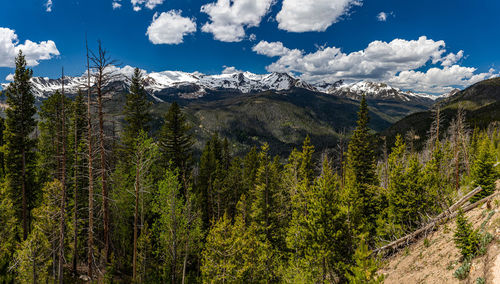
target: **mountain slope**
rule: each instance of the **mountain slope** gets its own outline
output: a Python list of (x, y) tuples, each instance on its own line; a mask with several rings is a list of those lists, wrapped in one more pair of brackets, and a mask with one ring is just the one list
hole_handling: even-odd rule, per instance
[[(442, 123), (442, 128), (446, 130), (452, 119), (456, 116), (457, 108), (461, 107), (466, 110), (466, 118), (467, 122), (471, 128), (477, 127), (484, 128), (488, 126), (491, 122), (500, 121), (500, 78), (495, 78), (482, 81), (477, 83), (438, 102), (432, 107), (441, 109)], [(419, 138), (416, 142), (417, 145), (422, 144), (433, 120), (433, 115), (431, 111), (424, 111), (411, 114), (397, 122), (380, 134), (389, 137), (394, 137), (398, 134), (405, 134), (413, 128)]]
[[(455, 218), (440, 225), (438, 229), (427, 236), (427, 241), (423, 238), (392, 256), (385, 260), (383, 266), (378, 273), (387, 275), (384, 283), (462, 283), (453, 276), (454, 271), (461, 265), (460, 261), (460, 254), (453, 241), (453, 235), (455, 228)], [(487, 209), (485, 204), (466, 213), (467, 218), (473, 225), (475, 229), (484, 226), (485, 231), (490, 233), (496, 240), (492, 241), (488, 247), (486, 253), (482, 256), (476, 257), (473, 261), (469, 276), (463, 283), (476, 283), (476, 279), (480, 277), (487, 281), (485, 283), (499, 283), (500, 279), (500, 243), (497, 241), (500, 236), (500, 209), (498, 205), (500, 201), (500, 197), (496, 197), (491, 203), (493, 207), (491, 210)], [(500, 181), (497, 181), (497, 191), (500, 190)]]

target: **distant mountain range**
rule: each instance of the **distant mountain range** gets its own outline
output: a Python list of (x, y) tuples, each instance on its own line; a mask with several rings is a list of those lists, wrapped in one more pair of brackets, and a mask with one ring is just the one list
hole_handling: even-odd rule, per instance
[[(403, 91), (383, 83), (369, 82), (365, 81), (347, 84), (342, 81), (330, 83), (319, 83), (315, 84), (309, 83), (285, 73), (272, 73), (260, 75), (247, 72), (238, 72), (229, 74), (207, 75), (196, 72), (190, 73), (179, 71), (150, 72), (144, 76), (144, 83), (146, 89), (153, 99), (159, 102), (170, 101), (175, 98), (188, 100), (202, 98), (212, 92), (229, 92), (245, 94), (257, 93), (267, 91), (287, 92), (293, 88), (299, 88), (315, 92), (330, 94), (338, 97), (359, 100), (364, 93), (369, 100), (386, 100), (425, 105), (431, 105), (441, 97), (437, 96)], [(62, 79), (51, 79), (43, 77), (34, 77), (32, 80), (34, 92), (38, 99), (43, 99), (61, 89)], [(116, 75), (112, 83), (117, 91), (123, 91), (127, 89), (130, 83), (130, 78), (133, 68), (128, 66), (117, 70)], [(80, 89), (85, 89), (86, 76), (80, 77), (65, 77), (65, 91), (73, 95)], [(1, 84), (4, 89), (9, 84)]]

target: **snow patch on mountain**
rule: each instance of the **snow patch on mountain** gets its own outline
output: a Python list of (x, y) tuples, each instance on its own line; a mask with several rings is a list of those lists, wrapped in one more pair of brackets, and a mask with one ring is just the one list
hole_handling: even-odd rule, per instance
[[(197, 72), (190, 73), (181, 71), (167, 71), (147, 73), (143, 71), (145, 88), (155, 100), (162, 102), (161, 95), (177, 95), (182, 98), (191, 99), (201, 98), (210, 90), (219, 91), (217, 90), (237, 91), (243, 93), (250, 93), (266, 91), (285, 91), (295, 88), (300, 88), (333, 95), (340, 97), (358, 100), (365, 94), (368, 99), (393, 100), (407, 102), (427, 100), (437, 100), (439, 96), (415, 93), (394, 88), (384, 83), (363, 81), (349, 84), (339, 81), (331, 83), (326, 82), (311, 84), (289, 74), (275, 72), (267, 74), (256, 74), (249, 72), (236, 72), (213, 75), (208, 75)], [(62, 87), (62, 80), (43, 77), (33, 77), (31, 80), (35, 96), (41, 99), (46, 98)], [(113, 67), (112, 83), (124, 89), (128, 88), (133, 68), (128, 65), (122, 68)], [(87, 82), (87, 76), (85, 74), (79, 77), (65, 77), (64, 85), (67, 93), (75, 94), (80, 89), (85, 90)], [(1, 84), (4, 89), (9, 85)]]

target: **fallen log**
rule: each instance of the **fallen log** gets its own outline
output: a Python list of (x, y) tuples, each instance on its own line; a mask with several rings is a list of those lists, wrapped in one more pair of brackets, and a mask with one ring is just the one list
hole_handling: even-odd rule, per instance
[[(456, 211), (459, 207), (465, 203), (476, 194), (483, 190), (481, 187), (478, 187), (473, 190), (464, 196), (458, 201), (436, 217), (431, 220), (428, 224), (412, 233), (407, 235), (388, 244), (374, 250), (373, 253), (377, 254), (384, 251), (388, 249), (397, 249), (402, 245), (411, 243), (417, 239), (421, 234), (429, 231), (435, 227), (440, 221), (446, 218), (452, 218), (456, 215)], [(479, 203), (483, 200), (481, 200), (473, 204), (474, 205)], [(469, 204), (466, 208), (470, 206)]]

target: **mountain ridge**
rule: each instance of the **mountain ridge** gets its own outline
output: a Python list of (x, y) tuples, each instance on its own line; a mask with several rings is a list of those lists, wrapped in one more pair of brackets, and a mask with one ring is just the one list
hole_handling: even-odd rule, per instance
[[(329, 94), (339, 97), (357, 100), (364, 94), (371, 100), (387, 100), (420, 104), (429, 106), (442, 97), (432, 95), (415, 93), (410, 91), (404, 91), (379, 82), (362, 81), (354, 83), (345, 83), (341, 80), (333, 83), (322, 82), (313, 84), (287, 73), (274, 72), (265, 74), (256, 74), (249, 72), (238, 72), (208, 75), (197, 72), (190, 73), (181, 71), (167, 71), (147, 73), (143, 71), (144, 75), (143, 79), (146, 90), (155, 101), (164, 102), (166, 96), (176, 96), (182, 99), (198, 99), (203, 97), (211, 91), (229, 91), (244, 94), (257, 93), (267, 91), (287, 92), (294, 88), (301, 88), (311, 91)], [(62, 87), (62, 79), (52, 79), (45, 77), (35, 77), (31, 79), (34, 94), (38, 99), (43, 100)], [(133, 71), (133, 67), (127, 66), (122, 68), (113, 67), (114, 77), (112, 81), (117, 91), (124, 91), (128, 89)], [(78, 77), (65, 77), (65, 88), (67, 93), (76, 94), (79, 89), (84, 89), (87, 82), (85, 74)], [(9, 83), (4, 83), (0, 85), (5, 89)]]

